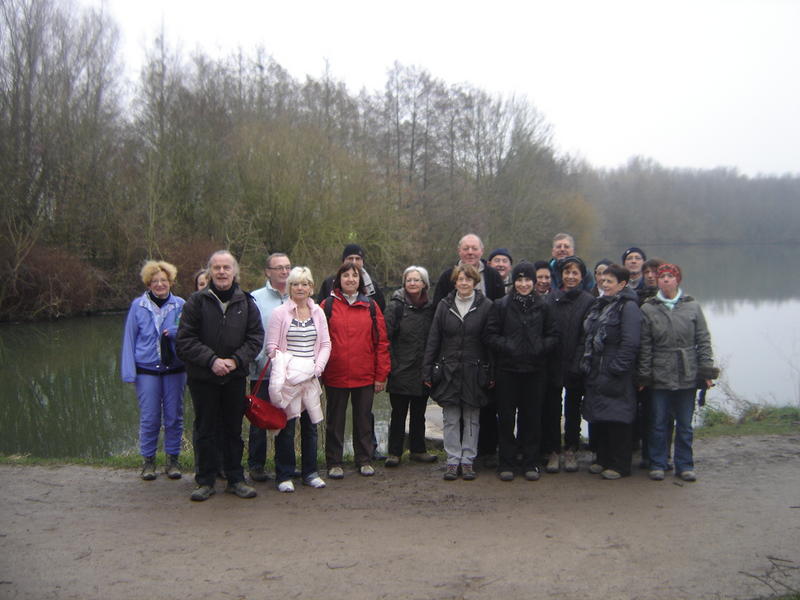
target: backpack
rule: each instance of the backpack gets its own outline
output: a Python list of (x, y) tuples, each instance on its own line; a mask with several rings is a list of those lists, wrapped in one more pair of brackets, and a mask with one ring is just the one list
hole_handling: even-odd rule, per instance
[[(376, 316), (376, 304), (374, 300), (368, 297), (369, 303), (369, 310), (372, 321), (372, 338), (374, 347), (377, 347), (379, 339), (379, 333)], [(326, 317), (326, 319), (330, 324), (333, 312), (333, 304), (334, 300), (331, 296), (322, 301), (322, 307)]]

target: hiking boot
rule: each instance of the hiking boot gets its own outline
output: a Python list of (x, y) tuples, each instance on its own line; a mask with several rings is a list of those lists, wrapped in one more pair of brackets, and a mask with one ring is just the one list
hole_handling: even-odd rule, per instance
[(211, 486), (198, 486), (192, 493), (190, 497), (192, 501), (200, 502), (208, 499), (215, 494), (215, 489)]
[(560, 472), (560, 456), (557, 452), (553, 452), (548, 456), (548, 460), (545, 469), (547, 473), (554, 474)]
[(603, 472), (604, 468), (603, 466), (598, 463), (594, 463), (590, 465), (589, 469), (589, 473), (594, 474), (599, 474)]
[(252, 481), (257, 482), (265, 482), (271, 479), (271, 477), (265, 470), (263, 466), (254, 466), (249, 469), (249, 475)]
[(367, 464), (368, 465), (362, 465), (359, 470), (360, 474), (363, 476), (367, 477), (372, 476), (376, 473), (374, 469), (371, 465)]
[(502, 471), (498, 473), (498, 478), (502, 481), (509, 482), (514, 480), (514, 473), (511, 471)]
[(608, 480), (615, 480), (620, 478), (623, 476), (618, 472), (611, 469), (606, 469), (601, 472), (602, 478)]
[(473, 468), (472, 464), (461, 464), (462, 477), (464, 480), (469, 481), (476, 479), (476, 473)]
[(225, 489), (225, 492), (233, 494), (240, 498), (248, 499), (257, 496), (256, 490), (242, 481), (240, 481), (233, 483), (228, 483)]
[(564, 470), (567, 472), (578, 472), (578, 464), (577, 457), (575, 452), (571, 450), (567, 450), (564, 455)]
[(444, 473), (443, 479), (447, 481), (455, 481), (458, 477), (458, 465), (448, 464)]
[(174, 455), (168, 455), (167, 459), (167, 463), (165, 467), (165, 472), (169, 479), (177, 480), (181, 478), (182, 476), (178, 459), (178, 454)]
[(665, 475), (664, 471), (660, 469), (653, 469), (649, 471), (649, 479), (656, 481), (661, 481), (664, 479)]
[(697, 479), (695, 471), (691, 470), (681, 472), (679, 476), (683, 481), (690, 482), (695, 482)]
[(384, 465), (385, 463), (385, 467), (395, 467), (399, 466), (400, 462), (400, 458), (397, 456), (393, 455), (389, 455), (386, 459)]
[(332, 479), (343, 479), (344, 475), (343, 470), (341, 466), (333, 466), (328, 469), (328, 476)]
[(540, 478), (540, 472), (537, 466), (529, 470), (524, 473), (525, 479), (529, 481), (538, 481)]
[(410, 453), (409, 457), (411, 461), (426, 463), (431, 463), (436, 462), (437, 458), (436, 456), (428, 453)]
[(157, 477), (155, 469), (155, 456), (145, 457), (144, 459), (143, 466), (141, 472), (141, 479), (147, 481), (151, 481), (156, 479)]

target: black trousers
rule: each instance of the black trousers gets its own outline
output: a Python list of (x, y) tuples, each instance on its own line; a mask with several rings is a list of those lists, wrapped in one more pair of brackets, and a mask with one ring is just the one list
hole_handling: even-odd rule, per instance
[[(497, 370), (495, 396), (497, 402), (498, 414), (499, 448), (499, 471), (515, 470), (517, 450), (521, 449), (523, 460), (522, 466), (524, 471), (530, 470), (537, 466), (539, 461), (541, 433), (541, 414), (543, 386), (541, 374), (511, 372)], [(515, 422), (517, 426), (517, 436), (514, 435)]]
[(614, 470), (625, 476), (630, 475), (633, 447), (632, 424), (604, 421), (596, 421), (594, 425), (592, 434), (596, 442), (597, 454), (597, 463), (608, 469)]
[(496, 389), (488, 390), (489, 400), (487, 405), (480, 408), (478, 440), (477, 448), (478, 456), (482, 457), (491, 456), (496, 456), (498, 451), (498, 410), (496, 398)]
[(562, 388), (559, 381), (556, 385), (550, 381), (546, 381), (541, 413), (541, 427), (542, 431), (541, 454), (548, 455), (554, 452), (558, 453), (561, 449), (561, 440)]
[(222, 442), (223, 465), (228, 483), (234, 483), (245, 480), (242, 467), (243, 443), (241, 436), (242, 425), (245, 409), (245, 377), (230, 379), (221, 385), (215, 383), (198, 381), (189, 379), (188, 383), (195, 413), (196, 447), (197, 465), (195, 479), (198, 485), (214, 486), (218, 465), (217, 432), (221, 422), (224, 435)]
[(427, 396), (418, 396), (390, 393), (390, 401), (392, 409), (389, 430), (388, 454), (400, 457), (404, 449), (405, 427), (406, 418), (410, 409), (409, 432), (409, 448), (411, 453), (425, 453), (425, 413), (427, 402)]

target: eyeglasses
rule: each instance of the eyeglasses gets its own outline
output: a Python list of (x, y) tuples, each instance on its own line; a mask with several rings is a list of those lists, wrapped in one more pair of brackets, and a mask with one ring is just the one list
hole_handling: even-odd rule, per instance
[(291, 271), (292, 267), (293, 266), (289, 265), (287, 266), (267, 267), (268, 270), (272, 270), (288, 272)]
[(422, 283), (422, 280), (417, 278), (407, 278), (406, 281), (406, 283)]

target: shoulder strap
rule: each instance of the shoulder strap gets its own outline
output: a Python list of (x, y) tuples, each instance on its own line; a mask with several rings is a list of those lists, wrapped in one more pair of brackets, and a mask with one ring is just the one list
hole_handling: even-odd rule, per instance
[(330, 296), (323, 300), (322, 305), (325, 316), (327, 321), (330, 321), (332, 314), (333, 303)]
[(376, 313), (376, 302), (370, 297), (368, 297), (369, 303), (369, 308), (370, 314), (372, 321), (372, 330), (373, 344), (376, 349), (379, 341), (379, 333), (377, 324)]

